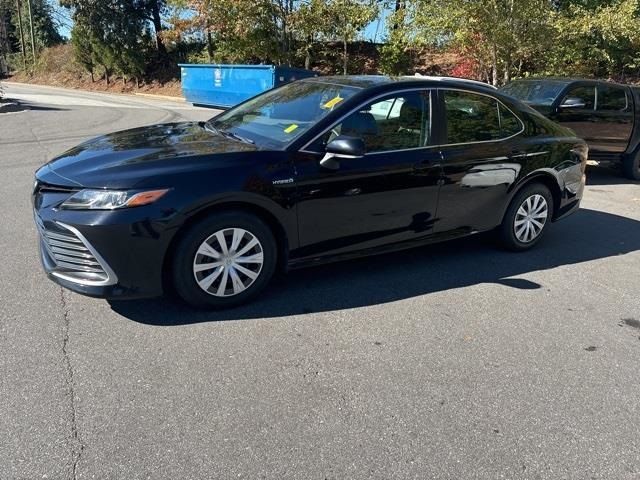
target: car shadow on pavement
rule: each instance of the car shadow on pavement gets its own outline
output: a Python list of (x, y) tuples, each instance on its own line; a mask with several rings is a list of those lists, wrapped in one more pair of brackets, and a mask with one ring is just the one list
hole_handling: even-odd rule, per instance
[(640, 250), (640, 221), (599, 211), (583, 209), (572, 216), (552, 226), (536, 249), (523, 253), (508, 252), (495, 247), (490, 235), (482, 235), (390, 254), (294, 271), (276, 281), (253, 302), (233, 309), (221, 311), (203, 311), (195, 310), (175, 300), (167, 298), (131, 301), (110, 301), (111, 309), (129, 319), (149, 325), (170, 326), (212, 321), (269, 318), (378, 305), (437, 292), (485, 283), (501, 284), (507, 287), (526, 290), (545, 287), (527, 279), (513, 278), (532, 272), (622, 255)]
[(597, 166), (589, 166), (587, 172), (587, 185), (592, 186), (620, 185), (631, 184), (640, 184), (640, 182), (629, 179), (624, 176), (621, 168), (612, 168)]
[(29, 103), (29, 102), (20, 101), (9, 99), (4, 99), (0, 104), (0, 113), (13, 113), (31, 110), (34, 111), (67, 111), (68, 109), (56, 107), (52, 107)]

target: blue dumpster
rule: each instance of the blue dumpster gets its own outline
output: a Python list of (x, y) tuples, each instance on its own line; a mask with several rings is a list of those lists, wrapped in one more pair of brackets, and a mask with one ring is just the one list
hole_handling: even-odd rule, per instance
[(206, 64), (178, 64), (181, 68), (181, 79), (183, 94), (186, 100), (194, 104), (225, 108), (230, 107), (267, 90), (288, 82), (303, 78), (317, 76), (316, 73), (308, 70), (270, 65), (228, 65)]

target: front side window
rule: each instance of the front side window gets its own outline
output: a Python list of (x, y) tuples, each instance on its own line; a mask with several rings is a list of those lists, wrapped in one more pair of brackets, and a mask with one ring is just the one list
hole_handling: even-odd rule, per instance
[(519, 133), (522, 129), (522, 124), (518, 118), (495, 98), (483, 95), (459, 91), (445, 91), (444, 97), (447, 126), (447, 144), (471, 143), (504, 139)]
[(595, 106), (595, 86), (580, 86), (570, 89), (563, 99), (560, 105), (565, 105), (578, 110), (594, 110)]
[(283, 149), (350, 97), (360, 90), (352, 87), (313, 81), (297, 81), (269, 91), (210, 120), (207, 125), (222, 133), (228, 133), (235, 136), (269, 148)]
[(626, 90), (623, 88), (612, 86), (598, 86), (598, 97), (597, 110), (602, 111), (624, 111), (628, 109), (628, 104)]
[(323, 150), (329, 142), (338, 136), (347, 136), (360, 138), (365, 142), (366, 153), (372, 153), (423, 147), (429, 144), (430, 120), (430, 93), (426, 91), (417, 91), (393, 95), (371, 103), (357, 110), (331, 129), (313, 145), (312, 150)]

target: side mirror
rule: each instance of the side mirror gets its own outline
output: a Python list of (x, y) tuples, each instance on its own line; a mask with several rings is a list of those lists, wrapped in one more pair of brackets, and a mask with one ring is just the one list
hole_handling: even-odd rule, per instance
[(586, 104), (583, 99), (576, 97), (566, 97), (560, 107), (562, 109), (581, 109), (586, 107)]
[(360, 138), (344, 136), (338, 136), (326, 146), (326, 153), (320, 162), (321, 166), (328, 169), (335, 170), (339, 169), (340, 165), (339, 159), (351, 159), (364, 157), (365, 151), (365, 146), (364, 141)]

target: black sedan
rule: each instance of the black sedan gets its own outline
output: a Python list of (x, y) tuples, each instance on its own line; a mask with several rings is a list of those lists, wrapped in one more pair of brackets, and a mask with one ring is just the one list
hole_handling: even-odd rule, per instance
[(47, 275), (58, 284), (85, 295), (112, 298), (154, 297), (172, 288), (192, 306), (225, 307), (245, 302), (265, 287), (275, 271), (406, 248), (496, 229), (504, 245), (513, 250), (527, 250), (539, 242), (550, 223), (578, 210), (584, 189), (587, 146), (582, 140), (523, 104), (486, 86), (460, 79), (365, 77), (322, 77), (295, 82), (264, 93), (204, 123), (165, 124), (119, 132), (93, 139), (62, 154), (38, 170), (33, 192), (34, 215), (40, 238), (40, 254)]

